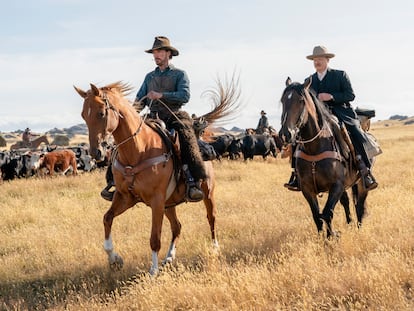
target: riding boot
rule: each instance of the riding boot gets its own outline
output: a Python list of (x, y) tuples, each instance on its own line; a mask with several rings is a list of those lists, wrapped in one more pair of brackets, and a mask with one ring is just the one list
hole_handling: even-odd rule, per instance
[(284, 184), (284, 187), (288, 188), (289, 190), (296, 191), (301, 191), (299, 184), (298, 177), (297, 179), (297, 174), (295, 170), (293, 170), (290, 177), (289, 182)]
[(378, 184), (375, 179), (370, 170), (363, 161), (361, 156), (357, 154), (356, 159), (356, 161), (357, 167), (359, 171), (360, 172), (364, 187), (367, 191), (377, 188)]
[(110, 191), (111, 188), (115, 186), (115, 184), (113, 178), (112, 170), (112, 166), (113, 165), (109, 164), (106, 174), (106, 180), (107, 184), (103, 190), (101, 192), (101, 197), (108, 201), (112, 201), (115, 191), (116, 190)]
[(188, 201), (192, 202), (196, 202), (200, 201), (204, 198), (204, 194), (200, 188), (200, 182), (196, 182), (192, 176), (189, 169), (187, 164), (184, 164), (182, 168), (184, 173), (186, 185), (186, 197)]
[(294, 157), (296, 149), (296, 144), (292, 144), (291, 147), (291, 153), (292, 151), (291, 158), (291, 164), (292, 172), (288, 183), (285, 183), (284, 186), (285, 187), (292, 191), (301, 191), (299, 183), (297, 176), (296, 169), (296, 158)]

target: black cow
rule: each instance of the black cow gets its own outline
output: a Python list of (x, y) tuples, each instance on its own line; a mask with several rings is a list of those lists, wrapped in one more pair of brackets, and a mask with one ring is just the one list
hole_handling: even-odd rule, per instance
[(12, 180), (16, 178), (17, 177), (22, 177), (23, 175), (23, 170), (24, 164), (23, 160), (22, 155), (15, 153), (11, 153), (10, 156), (9, 160), (1, 166), (1, 172), (3, 180)]
[(229, 134), (223, 134), (218, 136), (217, 136), (213, 142), (210, 142), (210, 145), (213, 146), (217, 156), (218, 161), (219, 160), (228, 152), (228, 148), (232, 142), (235, 138), (233, 135)]
[(243, 138), (242, 149), (244, 160), (250, 159), (253, 160), (254, 155), (261, 155), (265, 160), (270, 153), (273, 157), (277, 156), (276, 144), (273, 137), (269, 135), (253, 134), (248, 134)]
[(239, 138), (234, 138), (227, 149), (229, 156), (230, 159), (233, 160), (240, 158), (242, 151), (242, 140)]

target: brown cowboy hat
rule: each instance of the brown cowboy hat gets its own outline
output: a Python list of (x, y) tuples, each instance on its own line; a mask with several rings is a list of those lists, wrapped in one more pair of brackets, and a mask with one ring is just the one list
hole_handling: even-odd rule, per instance
[(179, 51), (176, 48), (172, 47), (168, 38), (164, 36), (156, 36), (155, 39), (153, 46), (151, 49), (144, 51), (148, 53), (153, 53), (154, 50), (163, 49), (171, 51), (171, 55), (173, 56), (177, 56), (179, 55)]
[(317, 57), (321, 57), (332, 58), (336, 55), (332, 53), (329, 53), (327, 48), (323, 46), (315, 46), (313, 50), (313, 51), (312, 55), (305, 56), (307, 57), (305, 58), (312, 60)]

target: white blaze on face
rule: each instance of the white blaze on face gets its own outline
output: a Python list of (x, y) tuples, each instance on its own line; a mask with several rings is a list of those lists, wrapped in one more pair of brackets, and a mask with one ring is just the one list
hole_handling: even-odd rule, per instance
[(291, 99), (293, 94), (293, 92), (290, 92), (288, 95), (288, 99)]
[(91, 109), (89, 106), (88, 110), (88, 114), (87, 114), (89, 118), (91, 114)]

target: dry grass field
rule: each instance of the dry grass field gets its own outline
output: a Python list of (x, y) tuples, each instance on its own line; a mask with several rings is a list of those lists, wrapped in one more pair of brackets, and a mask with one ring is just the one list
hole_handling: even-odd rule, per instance
[[(414, 310), (414, 171), (413, 166), (414, 140), (414, 126), (395, 123), (374, 123), (370, 130), (379, 140), (384, 153), (376, 161), (375, 174), (380, 186), (368, 196), (368, 210), (362, 228), (358, 230), (355, 223), (347, 226), (342, 207), (337, 205), (333, 222), (335, 229), (341, 232), (341, 238), (328, 241), (318, 235), (308, 206), (301, 193), (291, 192), (282, 187), (291, 173), (287, 159), (270, 159), (265, 162), (260, 157), (249, 163), (224, 161), (214, 163), (217, 179), (216, 197), (218, 205), (217, 229), (221, 251), (213, 253), (204, 206), (200, 203), (183, 204), (177, 209), (183, 228), (177, 251), (177, 261), (154, 278), (148, 276), (151, 259), (149, 241), (151, 216), (149, 207), (138, 205), (116, 218), (113, 227), (114, 247), (124, 259), (124, 269), (114, 272), (109, 269), (106, 254), (103, 249), (103, 216), (110, 204), (99, 197), (99, 193), (104, 184), (104, 171), (97, 171), (73, 177), (57, 177), (50, 179), (15, 180), (0, 185), (0, 310)], [(169, 222), (165, 220), (160, 258), (164, 256), (170, 240)]]

